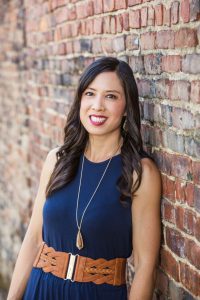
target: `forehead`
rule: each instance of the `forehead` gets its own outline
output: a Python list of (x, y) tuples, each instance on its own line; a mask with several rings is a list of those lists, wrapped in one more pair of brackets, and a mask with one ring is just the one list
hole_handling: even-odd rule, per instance
[(123, 90), (123, 86), (122, 88), (121, 82), (118, 76), (115, 72), (105, 72), (98, 74), (95, 78), (88, 86), (88, 88), (91, 87), (95, 89), (110, 90), (117, 90), (122, 92)]

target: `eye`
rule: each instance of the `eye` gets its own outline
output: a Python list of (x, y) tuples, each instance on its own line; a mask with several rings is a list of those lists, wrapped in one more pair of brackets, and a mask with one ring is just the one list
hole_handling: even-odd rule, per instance
[[(85, 95), (90, 96), (92, 95), (90, 94), (94, 94), (91, 92), (86, 92)], [(89, 93), (90, 95), (88, 95)]]
[[(117, 99), (117, 96), (113, 95), (114, 94), (110, 94), (106, 96), (109, 98), (113, 99)], [(112, 96), (110, 97), (107, 96)]]

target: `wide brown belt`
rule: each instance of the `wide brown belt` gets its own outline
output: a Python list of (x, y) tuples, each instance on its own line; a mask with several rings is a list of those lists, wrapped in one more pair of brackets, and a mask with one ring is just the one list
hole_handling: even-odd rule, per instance
[(72, 281), (85, 282), (91, 281), (97, 284), (107, 283), (114, 285), (121, 285), (126, 283), (126, 258), (117, 258), (109, 260), (103, 258), (93, 259), (88, 257), (77, 255), (79, 254), (74, 255), (71, 253), (56, 251), (53, 247), (48, 247), (44, 241), (39, 250), (36, 258), (33, 264), (33, 267), (42, 268), (44, 272), (50, 272), (54, 275), (66, 280), (68, 279)]

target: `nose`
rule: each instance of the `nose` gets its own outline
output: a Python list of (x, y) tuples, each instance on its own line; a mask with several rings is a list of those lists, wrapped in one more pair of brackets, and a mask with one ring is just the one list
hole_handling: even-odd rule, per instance
[(95, 97), (92, 105), (92, 109), (99, 111), (100, 110), (105, 110), (103, 101), (103, 97), (99, 95), (100, 96), (97, 96)]

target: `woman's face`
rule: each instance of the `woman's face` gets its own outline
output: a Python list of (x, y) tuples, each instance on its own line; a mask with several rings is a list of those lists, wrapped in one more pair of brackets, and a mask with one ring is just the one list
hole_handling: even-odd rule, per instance
[(115, 72), (103, 72), (96, 76), (96, 77), (82, 94), (80, 106), (80, 118), (81, 122), (87, 131), (91, 134), (100, 135), (110, 133), (114, 131), (120, 131), (120, 126), (122, 118), (125, 113), (126, 100), (123, 88), (119, 79)]

